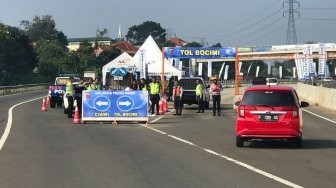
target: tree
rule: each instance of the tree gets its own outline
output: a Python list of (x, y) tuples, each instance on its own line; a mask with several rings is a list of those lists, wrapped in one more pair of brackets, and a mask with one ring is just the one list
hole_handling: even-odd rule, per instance
[(136, 45), (141, 45), (146, 39), (150, 34), (156, 42), (160, 44), (166, 41), (166, 30), (162, 28), (160, 24), (152, 21), (146, 21), (139, 25), (135, 25), (129, 28), (129, 30), (126, 35), (127, 40), (132, 43)]
[(197, 42), (190, 42), (192, 43), (188, 43), (184, 46), (187, 47), (203, 47), (203, 45)]
[(97, 29), (96, 32), (96, 37), (98, 38), (103, 37), (108, 34), (108, 30), (105, 28), (102, 30)]
[(0, 81), (0, 85), (11, 85), (29, 83), (32, 81), (32, 72), (35, 66), (37, 61), (34, 54), (32, 46), (31, 46), (27, 35), (24, 34), (24, 32), (15, 27), (11, 27), (0, 23), (0, 75), (1, 73)]
[(46, 15), (41, 17), (37, 16), (34, 17), (32, 22), (25, 20), (21, 21), (21, 25), (27, 33), (27, 34), (32, 41), (36, 42), (43, 39), (50, 40), (57, 40), (61, 43), (64, 48), (67, 46), (67, 39), (63, 32), (56, 29), (56, 24), (51, 15)]
[(221, 47), (223, 46), (219, 43), (212, 45), (212, 47)]

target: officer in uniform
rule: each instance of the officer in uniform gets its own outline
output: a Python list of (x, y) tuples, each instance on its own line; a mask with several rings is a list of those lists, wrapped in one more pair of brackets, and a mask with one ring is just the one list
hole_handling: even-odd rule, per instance
[(150, 89), (150, 95), (151, 105), (152, 103), (151, 108), (151, 115), (154, 116), (155, 116), (154, 111), (156, 105), (156, 115), (159, 115), (159, 108), (160, 92), (160, 87), (161, 87), (159, 83), (157, 81), (155, 77), (154, 78), (153, 76), (152, 81), (149, 85)]
[(181, 101), (183, 92), (183, 88), (180, 86), (179, 85), (177, 80), (175, 81), (174, 82), (174, 86), (172, 92), (173, 90), (172, 97), (174, 101), (174, 107), (176, 111), (176, 113), (172, 115), (177, 115), (181, 116), (182, 114), (182, 109), (183, 105)]
[(66, 89), (65, 94), (68, 101), (68, 106), (67, 110), (68, 114), (68, 118), (72, 118), (73, 107), (74, 101), (74, 91), (72, 83), (74, 82), (74, 78), (71, 76), (70, 76), (68, 81), (66, 85)]
[(196, 80), (196, 97), (198, 104), (198, 109), (197, 113), (204, 113), (204, 107), (205, 109), (204, 103), (204, 99), (203, 99), (205, 96), (203, 94), (204, 87), (200, 82), (199, 80)]

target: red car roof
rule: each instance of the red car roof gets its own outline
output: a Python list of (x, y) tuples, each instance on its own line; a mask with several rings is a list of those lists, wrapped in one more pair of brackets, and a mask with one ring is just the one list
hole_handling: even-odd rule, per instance
[(275, 85), (276, 86), (262, 85), (254, 85), (256, 86), (252, 86), (245, 89), (245, 91), (266, 91), (264, 90), (269, 91), (289, 91), (293, 90), (293, 88), (289, 86)]

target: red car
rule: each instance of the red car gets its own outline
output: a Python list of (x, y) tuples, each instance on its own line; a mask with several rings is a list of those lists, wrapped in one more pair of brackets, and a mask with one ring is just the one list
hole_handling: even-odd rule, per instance
[(243, 147), (245, 141), (256, 139), (284, 139), (290, 141), (294, 146), (299, 148), (302, 147), (302, 127), (303, 123), (302, 118), (302, 112), (301, 107), (306, 107), (310, 104), (304, 101), (300, 102), (297, 93), (292, 87), (287, 86), (283, 86), (255, 85), (257, 86), (252, 86), (246, 89), (243, 95), (242, 100), (235, 103), (238, 107), (236, 122), (236, 147)]

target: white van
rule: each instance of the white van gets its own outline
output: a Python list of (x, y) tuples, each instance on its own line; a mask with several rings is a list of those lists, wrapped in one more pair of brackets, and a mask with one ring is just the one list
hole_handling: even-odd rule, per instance
[(266, 78), (266, 84), (269, 85), (278, 85), (278, 80), (275, 78)]

